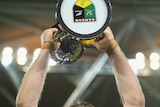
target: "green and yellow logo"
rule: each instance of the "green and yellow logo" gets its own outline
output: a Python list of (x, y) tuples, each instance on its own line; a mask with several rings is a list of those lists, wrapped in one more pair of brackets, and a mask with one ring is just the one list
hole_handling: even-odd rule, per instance
[(93, 3), (89, 0), (77, 0), (77, 1), (74, 6), (73, 9), (74, 18), (74, 22), (92, 22), (96, 21), (95, 7)]

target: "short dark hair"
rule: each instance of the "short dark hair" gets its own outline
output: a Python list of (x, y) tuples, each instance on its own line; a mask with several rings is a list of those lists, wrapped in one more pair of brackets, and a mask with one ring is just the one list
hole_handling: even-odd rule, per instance
[(69, 107), (95, 107), (95, 106), (87, 102), (83, 101), (77, 101), (72, 105)]

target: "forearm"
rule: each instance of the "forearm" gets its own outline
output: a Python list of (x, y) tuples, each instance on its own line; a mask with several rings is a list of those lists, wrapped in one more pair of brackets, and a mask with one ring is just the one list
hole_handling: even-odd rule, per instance
[(46, 73), (48, 65), (49, 50), (47, 49), (43, 49), (40, 54), (36, 61), (33, 63), (31, 67), (25, 75), (22, 82), (19, 92), (17, 96), (17, 106), (20, 107), (37, 107), (38, 101), (40, 97), (41, 93), (43, 89), (44, 81), (47, 73)]
[(112, 52), (109, 57), (110, 59), (110, 61), (114, 69), (115, 77), (118, 89), (119, 92), (123, 102), (124, 106), (125, 107), (127, 105), (129, 107), (128, 104), (133, 106), (136, 105), (136, 107), (143, 107), (144, 105), (144, 97), (141, 87), (137, 78), (129, 64), (128, 61), (125, 56), (121, 50), (119, 46), (117, 46)]

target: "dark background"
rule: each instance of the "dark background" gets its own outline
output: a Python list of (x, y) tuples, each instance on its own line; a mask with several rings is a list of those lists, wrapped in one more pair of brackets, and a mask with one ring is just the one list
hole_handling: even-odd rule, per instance
[[(22, 79), (25, 72), (23, 72), (25, 66), (29, 66), (33, 53), (35, 49), (40, 47), (40, 36), (43, 30), (50, 27), (56, 23), (54, 14), (55, 10), (56, 0), (0, 0), (0, 50), (2, 53), (3, 47), (9, 46), (13, 48), (14, 52), (20, 47), (26, 47), (28, 51), (28, 56), (29, 62), (24, 66), (19, 66), (16, 62), (15, 58), (10, 66), (5, 66), (2, 64), (0, 64), (0, 106), (7, 107), (15, 107), (15, 101), (17, 92)], [(65, 103), (72, 93), (80, 83), (84, 83), (84, 87), (87, 86), (85, 90), (80, 96), (79, 100), (84, 100), (94, 104), (97, 107), (122, 107), (115, 83), (114, 77), (108, 59), (100, 71), (97, 67), (92, 71), (95, 75), (91, 80), (88, 86), (83, 82), (81, 80), (93, 66), (98, 66), (102, 64), (96, 60), (101, 58), (99, 57), (104, 52), (100, 52), (95, 49), (86, 49), (83, 55), (76, 63), (69, 65), (58, 65), (54, 67), (51, 67), (46, 80), (44, 89), (40, 103), (39, 107), (62, 107)], [(135, 58), (135, 54), (140, 51), (144, 53), (147, 59), (151, 52), (159, 52), (160, 42), (160, 17), (160, 0), (110, 0), (112, 5), (112, 20), (109, 26), (111, 27), (114, 33), (116, 38), (127, 57), (129, 59)], [(151, 73), (147, 75), (140, 73), (138, 75), (142, 88), (146, 98), (146, 107), (158, 107), (160, 104), (160, 87), (159, 83), (160, 79), (160, 69), (153, 71), (150, 69), (146, 70)], [(97, 63), (97, 65), (93, 65), (93, 63)], [(98, 71), (98, 73), (94, 72)]]

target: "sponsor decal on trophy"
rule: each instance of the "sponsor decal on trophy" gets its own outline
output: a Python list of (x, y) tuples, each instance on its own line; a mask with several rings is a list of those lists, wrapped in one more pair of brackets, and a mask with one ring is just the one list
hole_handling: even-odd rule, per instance
[(73, 7), (74, 21), (75, 22), (95, 22), (96, 20), (96, 16), (95, 7), (93, 3), (89, 0), (77, 0)]

